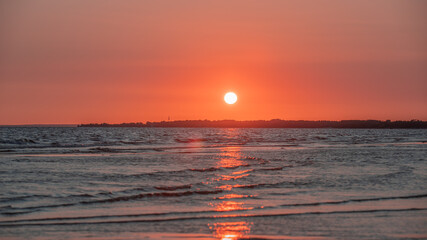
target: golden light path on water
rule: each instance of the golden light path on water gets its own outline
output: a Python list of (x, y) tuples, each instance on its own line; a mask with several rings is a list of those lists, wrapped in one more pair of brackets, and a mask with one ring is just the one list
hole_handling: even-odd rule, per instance
[[(212, 201), (210, 204), (216, 212), (223, 212), (241, 210), (253, 209), (247, 206), (245, 199), (253, 196), (248, 195), (244, 195), (233, 193), (228, 193), (237, 185), (230, 184), (230, 181), (249, 176), (253, 169), (247, 169), (243, 170), (238, 168), (240, 166), (248, 166), (249, 164), (241, 159), (245, 159), (241, 155), (240, 147), (232, 146), (228, 147), (223, 147), (219, 160), (216, 167), (227, 169), (233, 169), (231, 173), (225, 174), (220, 174), (212, 181), (219, 183), (218, 189), (224, 190), (225, 194), (215, 199), (223, 201), (217, 202)], [(239, 220), (241, 221), (217, 222), (209, 225), (209, 227), (213, 232), (214, 237), (223, 240), (235, 240), (240, 239), (250, 234), (253, 223), (245, 220)], [(227, 129), (229, 135), (231, 136), (235, 133), (236, 129)], [(231, 199), (238, 199), (238, 201), (230, 200)]]

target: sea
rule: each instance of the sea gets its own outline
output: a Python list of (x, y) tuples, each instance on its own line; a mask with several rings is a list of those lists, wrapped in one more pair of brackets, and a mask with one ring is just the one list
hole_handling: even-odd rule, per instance
[(244, 128), (162, 128), (0, 127), (0, 239), (219, 239), (226, 240), (249, 239), (427, 239), (427, 129), (286, 129)]

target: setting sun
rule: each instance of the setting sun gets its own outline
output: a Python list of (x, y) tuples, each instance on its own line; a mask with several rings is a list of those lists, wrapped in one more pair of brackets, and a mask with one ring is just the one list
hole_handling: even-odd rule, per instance
[(226, 93), (224, 97), (224, 101), (228, 104), (232, 104), (236, 103), (237, 99), (237, 95), (233, 92), (230, 92)]

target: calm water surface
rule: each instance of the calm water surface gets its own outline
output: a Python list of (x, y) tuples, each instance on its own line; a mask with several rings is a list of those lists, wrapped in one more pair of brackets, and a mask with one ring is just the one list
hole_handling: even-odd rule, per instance
[(174, 239), (372, 239), (427, 239), (427, 130), (321, 129), (195, 129), (176, 128), (11, 128), (0, 128), (0, 239), (139, 239), (143, 238)]

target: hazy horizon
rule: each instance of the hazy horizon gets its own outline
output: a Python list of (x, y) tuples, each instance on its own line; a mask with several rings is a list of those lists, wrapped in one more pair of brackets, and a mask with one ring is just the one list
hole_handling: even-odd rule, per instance
[(104, 123), (113, 125), (118, 124), (137, 123), (141, 123), (145, 124), (149, 122), (153, 123), (164, 122), (168, 122), (191, 121), (209, 121), (213, 122), (218, 121), (228, 121), (249, 122), (278, 120), (287, 121), (306, 121), (310, 122), (323, 121), (328, 122), (328, 121), (332, 122), (349, 121), (390, 121), (394, 122), (399, 121), (403, 121), (408, 122), (413, 120), (425, 122), (427, 120), (417, 119), (404, 120), (400, 119), (395, 120), (389, 119), (351, 119), (331, 120), (327, 120), (323, 119), (319, 120), (292, 119), (275, 119), (258, 119), (246, 120), (224, 119), (213, 120), (207, 119), (184, 119), (152, 121), (140, 121), (118, 122), (107, 122), (103, 121), (97, 122), (92, 122), (70, 123), (65, 123), (61, 124), (55, 123), (39, 123), (17, 124), (0, 124), (0, 127), (17, 126), (38, 126), (42, 127), (44, 126), (48, 127), (53, 126), (63, 126), (72, 127), (77, 126), (83, 124), (83, 125), (88, 124), (102, 124)]

